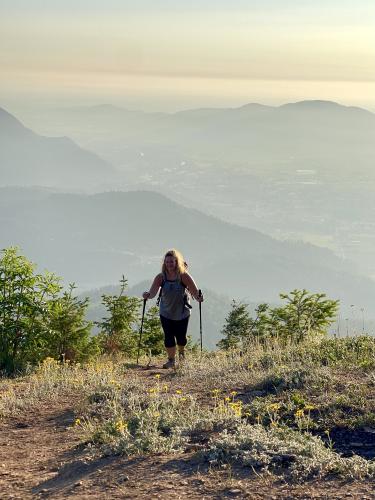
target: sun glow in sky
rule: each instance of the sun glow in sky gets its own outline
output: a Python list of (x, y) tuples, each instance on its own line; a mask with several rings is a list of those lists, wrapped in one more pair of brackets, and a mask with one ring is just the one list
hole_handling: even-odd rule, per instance
[(359, 105), (375, 110), (375, 2), (364, 0), (215, 0), (168, 0), (140, 0), (136, 2), (123, 0), (28, 1), (0, 0), (0, 91), (5, 101), (21, 104), (110, 103), (146, 109), (170, 110), (202, 105), (229, 106), (254, 101), (271, 104), (304, 99), (331, 99), (347, 104)]

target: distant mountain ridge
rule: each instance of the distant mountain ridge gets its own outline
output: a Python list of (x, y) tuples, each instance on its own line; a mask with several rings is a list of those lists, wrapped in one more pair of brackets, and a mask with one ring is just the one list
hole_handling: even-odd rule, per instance
[(361, 108), (342, 105), (334, 102), (315, 100), (284, 104), (276, 107), (253, 103), (249, 103), (236, 108), (201, 108), (168, 113), (150, 113), (125, 109), (108, 105), (55, 110), (53, 114), (39, 113), (29, 119), (43, 129), (70, 136), (116, 165), (133, 164), (137, 161), (132, 151), (149, 151), (148, 161), (154, 163), (156, 168), (161, 168), (156, 159), (158, 151), (168, 151), (176, 153), (181, 157), (228, 165), (239, 164), (256, 169), (259, 174), (262, 170), (260, 166), (273, 169), (282, 162), (307, 162), (324, 169), (328, 160), (332, 169), (354, 169), (353, 162), (361, 170), (372, 172), (372, 165), (375, 161), (373, 142), (375, 134), (375, 114)]
[(67, 137), (46, 137), (39, 135), (27, 128), (11, 114), (0, 107), (0, 185), (21, 185), (25, 186), (38, 185), (54, 187), (79, 189), (83, 186), (91, 187), (104, 182), (109, 175), (115, 176), (116, 170), (106, 161), (101, 159), (94, 153), (80, 148), (74, 141)]
[(25, 253), (40, 265), (58, 273), (67, 281), (74, 281), (82, 287), (91, 288), (117, 281), (123, 273), (133, 284), (145, 279), (149, 280), (159, 271), (162, 254), (172, 246), (182, 250), (191, 265), (191, 271), (198, 281), (218, 293), (257, 302), (261, 301), (276, 302), (279, 293), (299, 287), (325, 293), (348, 304), (361, 304), (370, 312), (375, 302), (375, 283), (351, 271), (330, 251), (307, 244), (278, 241), (256, 231), (229, 224), (195, 210), (186, 208), (157, 193), (149, 192), (111, 192), (94, 195), (47, 194), (36, 200), (28, 197), (21, 203), (19, 194), (13, 203), (7, 189), (0, 191), (0, 243), (2, 248), (11, 245), (20, 245)]
[(58, 112), (65, 110), (71, 112), (82, 112), (86, 111), (95, 112), (109, 112), (114, 111), (118, 113), (138, 114), (149, 115), (156, 115), (160, 116), (164, 115), (171, 116), (189, 113), (214, 112), (220, 113), (229, 111), (234, 112), (246, 110), (257, 110), (270, 111), (287, 107), (291, 107), (317, 109), (327, 108), (328, 109), (339, 109), (343, 110), (352, 109), (373, 115), (375, 114), (369, 110), (358, 106), (345, 105), (331, 100), (308, 99), (299, 101), (291, 102), (278, 105), (268, 105), (256, 102), (249, 102), (238, 106), (230, 107), (209, 107), (189, 108), (172, 112), (154, 111), (146, 111), (139, 109), (131, 109), (117, 105), (107, 103), (92, 105), (86, 105), (54, 108), (52, 111)]
[[(342, 105), (334, 102), (315, 100), (284, 104), (276, 107), (253, 103), (249, 103), (236, 108), (204, 108), (180, 111), (175, 113), (147, 112), (126, 109), (111, 105), (84, 106), (56, 109), (51, 113), (42, 112), (29, 116), (28, 122), (35, 128), (51, 135), (69, 136), (87, 149), (94, 152), (109, 163), (119, 167), (126, 175), (133, 169), (141, 173), (151, 169), (155, 172), (162, 170), (165, 155), (205, 162), (226, 168), (231, 165), (241, 166), (260, 175), (265, 171), (271, 171), (277, 168), (302, 164), (307, 168), (329, 169), (335, 171), (363, 173), (367, 175), (374, 175), (372, 166), (375, 162), (375, 150), (373, 146), (375, 134), (375, 114), (361, 108)], [(108, 178), (108, 185), (114, 186), (116, 181)]]
[[(186, 205), (200, 207), (202, 212), (214, 213), (243, 226), (256, 227), (260, 231), (287, 238), (315, 240), (315, 231), (318, 233), (317, 242), (333, 241), (338, 255), (355, 257), (355, 245), (366, 237), (364, 249), (358, 260), (372, 261), (371, 216), (374, 196), (371, 194), (375, 184), (375, 114), (357, 108), (324, 101), (291, 103), (277, 107), (248, 104), (238, 108), (189, 110), (176, 113), (147, 113), (102, 106), (64, 110), (54, 116), (48, 115), (45, 123), (51, 135), (69, 135), (79, 142), (80, 145), (93, 150), (121, 171), (121, 176), (112, 175), (108, 168), (96, 177), (87, 163), (83, 172), (75, 162), (65, 159), (60, 149), (52, 148), (47, 162), (40, 162), (38, 148), (28, 147), (29, 142), (20, 139), (7, 141), (3, 134), (0, 137), (0, 185), (23, 183), (25, 185), (51, 186), (63, 191), (100, 192), (110, 189), (126, 190), (156, 190)], [(262, 253), (256, 239), (242, 238), (236, 229), (232, 254), (221, 252), (220, 259), (226, 271), (235, 262), (234, 270), (225, 277), (228, 288), (235, 290), (236, 281), (241, 280), (240, 253), (244, 245), (255, 245), (256, 255), (245, 251), (249, 272), (257, 283), (257, 297), (268, 297), (271, 289), (275, 291), (281, 282), (286, 290), (294, 283), (311, 283), (316, 289), (337, 290), (339, 295), (350, 294), (340, 272), (346, 270), (329, 252), (303, 246), (303, 252), (297, 250), (302, 245), (276, 247), (272, 242), (273, 251), (268, 255), (268, 245), (263, 241), (266, 250)], [(115, 210), (115, 195), (112, 199), (98, 197), (95, 202), (82, 199), (68, 198), (67, 195), (53, 197), (53, 212), (59, 221), (66, 219), (58, 212), (74, 205), (86, 215), (77, 219), (91, 228), (90, 212), (98, 213), (90, 207), (97, 203), (120, 228), (122, 221), (116, 219), (116, 210), (122, 210), (123, 199)], [(141, 267), (142, 258), (127, 246), (126, 242), (108, 244), (116, 260), (126, 255)], [(163, 208), (158, 217), (149, 198), (145, 201), (154, 224), (150, 227), (148, 220), (142, 219), (141, 230), (149, 228), (152, 233), (168, 215)], [(92, 283), (88, 269), (78, 269), (82, 280), (89, 287), (117, 280), (115, 275), (109, 280), (99, 266), (100, 279)], [(214, 271), (219, 267), (217, 260), (204, 264), (212, 286), (221, 286)], [(313, 270), (316, 262), (319, 268), (316, 275), (323, 276), (322, 265), (339, 273), (339, 278), (317, 280)], [(25, 167), (20, 176), (11, 168), (14, 157), (21, 156)], [(92, 235), (89, 236), (96, 253), (91, 262), (98, 263), (98, 247), (106, 247), (104, 238), (99, 242)], [(294, 263), (310, 279), (289, 279)], [(222, 245), (215, 222), (207, 232), (218, 246)], [(267, 283), (262, 279), (266, 258), (270, 262)], [(62, 179), (49, 177), (49, 172), (65, 172)], [(143, 255), (148, 242), (143, 241), (136, 251)], [(9, 161), (3, 160), (10, 143), (13, 146)], [(142, 212), (143, 206), (135, 208), (129, 203), (129, 213)], [(372, 295), (370, 282), (363, 283), (363, 289)], [(157, 256), (164, 245), (161, 240), (155, 252)], [(106, 235), (106, 224), (101, 220), (101, 213), (97, 214)], [(108, 249), (104, 248), (100, 257), (104, 260)], [(83, 230), (79, 226), (75, 229), (78, 236)], [(76, 212), (67, 210), (73, 220)], [(181, 219), (186, 220), (187, 212), (181, 213)], [(206, 241), (202, 241), (202, 248), (209, 248)], [(333, 280), (342, 285), (332, 288)], [(39, 200), (36, 205), (43, 207), (44, 201)], [(194, 221), (204, 220), (196, 214)], [(312, 259), (312, 266), (307, 265), (307, 259)], [(19, 127), (15, 121), (9, 127)], [(171, 205), (170, 210), (179, 212)], [(135, 276), (137, 282), (142, 276)]]

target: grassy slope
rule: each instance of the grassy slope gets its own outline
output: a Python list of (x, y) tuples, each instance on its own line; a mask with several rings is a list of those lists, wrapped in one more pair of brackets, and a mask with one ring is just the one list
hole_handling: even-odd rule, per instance
[(0, 413), (4, 419), (21, 414), (45, 400), (58, 401), (62, 394), (75, 394), (76, 422), (71, 427), (74, 436), (90, 446), (90, 452), (98, 455), (149, 456), (161, 453), (163, 457), (179, 456), (186, 452), (193, 462), (220, 475), (230, 467), (232, 476), (245, 485), (260, 476), (272, 478), (274, 486), (281, 477), (290, 485), (300, 481), (319, 481), (323, 478), (351, 478), (357, 480), (374, 478), (375, 412), (375, 343), (373, 339), (363, 337), (354, 339), (328, 340), (284, 347), (274, 344), (263, 346), (254, 345), (246, 354), (220, 352), (208, 354), (202, 359), (193, 355), (175, 372), (157, 369), (141, 370), (122, 360), (99, 360), (86, 366), (60, 365), (49, 359), (32, 375), (16, 380), (2, 379), (0, 389)]

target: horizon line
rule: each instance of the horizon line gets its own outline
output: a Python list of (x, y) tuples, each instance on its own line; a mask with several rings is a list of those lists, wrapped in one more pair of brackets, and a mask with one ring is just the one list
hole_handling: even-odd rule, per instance
[[(62, 106), (50, 106), (43, 109), (54, 110), (85, 109), (105, 107), (111, 107), (123, 111), (137, 112), (147, 114), (163, 114), (172, 115), (180, 113), (192, 111), (215, 110), (238, 110), (247, 106), (260, 106), (260, 107), (276, 109), (288, 105), (307, 103), (320, 103), (333, 104), (339, 107), (361, 110), (375, 115), (375, 111), (363, 106), (353, 105), (334, 100), (333, 99), (313, 99), (289, 100), (279, 104), (264, 104), (258, 101), (248, 101), (236, 106), (203, 106), (182, 108), (175, 111), (145, 111), (144, 109), (127, 107), (120, 104), (114, 104), (110, 102), (105, 102), (89, 104), (69, 104)], [(6, 107), (0, 103), (0, 109), (10, 114), (13, 114), (6, 105)]]

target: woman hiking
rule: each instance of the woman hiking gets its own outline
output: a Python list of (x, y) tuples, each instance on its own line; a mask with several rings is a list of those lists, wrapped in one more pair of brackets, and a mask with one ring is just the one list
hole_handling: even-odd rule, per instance
[(164, 257), (162, 267), (162, 272), (157, 275), (154, 280), (149, 291), (143, 293), (143, 298), (146, 300), (154, 298), (160, 289), (158, 302), (161, 322), (164, 333), (164, 343), (168, 356), (168, 360), (163, 366), (163, 368), (175, 368), (176, 346), (177, 341), (179, 360), (184, 359), (184, 350), (187, 343), (187, 331), (191, 306), (189, 302), (189, 292), (196, 301), (203, 302), (203, 296), (199, 294), (197, 287), (192, 278), (187, 271), (187, 265), (179, 251), (172, 249), (167, 252)]

